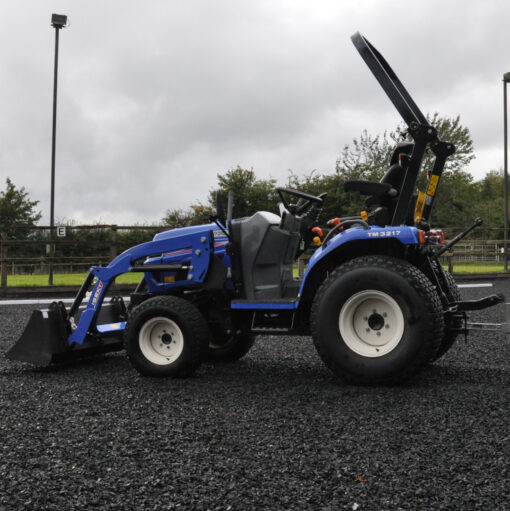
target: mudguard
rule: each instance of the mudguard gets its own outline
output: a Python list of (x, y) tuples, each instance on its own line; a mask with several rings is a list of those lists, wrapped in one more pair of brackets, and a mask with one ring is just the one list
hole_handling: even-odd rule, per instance
[(419, 244), (418, 235), (418, 228), (404, 225), (396, 227), (390, 226), (386, 227), (372, 226), (367, 230), (361, 226), (355, 226), (339, 233), (328, 241), (325, 245), (323, 245), (316, 250), (310, 259), (300, 287), (299, 295), (300, 297), (306, 284), (307, 278), (312, 272), (315, 265), (333, 252), (339, 249), (349, 243), (362, 240), (387, 239), (396, 239), (401, 243), (405, 245)]

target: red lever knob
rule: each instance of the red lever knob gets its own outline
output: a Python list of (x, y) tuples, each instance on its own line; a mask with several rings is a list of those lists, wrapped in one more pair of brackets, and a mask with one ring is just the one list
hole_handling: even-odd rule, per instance
[(321, 238), (325, 237), (324, 236), (322, 229), (319, 227), (314, 227), (313, 229), (312, 227), (312, 232), (316, 234)]

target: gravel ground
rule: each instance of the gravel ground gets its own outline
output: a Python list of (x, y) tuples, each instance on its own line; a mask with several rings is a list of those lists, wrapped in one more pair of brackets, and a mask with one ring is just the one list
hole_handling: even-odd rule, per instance
[[(505, 509), (510, 501), (510, 437), (509, 426), (510, 348), (500, 334), (473, 335), (467, 345), (461, 340), (442, 360), (426, 369), (414, 382), (400, 388), (360, 388), (340, 384), (321, 363), (309, 338), (261, 337), (245, 359), (231, 366), (203, 365), (195, 377), (187, 380), (159, 380), (140, 377), (121, 353), (54, 370), (36, 371), (23, 364), (7, 361), (2, 356), (19, 335), (30, 314), (31, 306), (0, 306), (0, 510), (139, 509), (324, 509), (380, 510)], [(486, 289), (462, 290), (466, 299), (494, 292), (506, 292), (510, 298), (510, 279), (496, 283), (494, 291)], [(503, 307), (477, 314), (481, 321), (500, 321)]]

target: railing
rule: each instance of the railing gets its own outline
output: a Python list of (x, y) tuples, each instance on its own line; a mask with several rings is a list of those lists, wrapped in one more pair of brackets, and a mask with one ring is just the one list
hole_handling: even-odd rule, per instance
[[(171, 228), (167, 226), (80, 225), (82, 226), (66, 226), (66, 236), (53, 238), (54, 251), (50, 244), (49, 227), (39, 226), (33, 228), (19, 227), (15, 229), (3, 230), (0, 239), (0, 287), (5, 288), (8, 283), (8, 276), (17, 275), (47, 275), (52, 268), (55, 273), (82, 273), (88, 271), (89, 267), (106, 265), (120, 253), (136, 244), (151, 240), (155, 233)], [(484, 228), (476, 230), (472, 235), (458, 243), (451, 252), (444, 255), (440, 260), (452, 272), (461, 272), (470, 267), (481, 266), (485, 267), (490, 271), (503, 271), (505, 256), (504, 252), (503, 229)], [(298, 271), (302, 274), (310, 256), (304, 255), (298, 262)], [(449, 228), (444, 231), (450, 240), (463, 229)]]
[(81, 226), (66, 226), (66, 235), (62, 237), (55, 237), (51, 243), (50, 236), (50, 227), (40, 226), (30, 228), (22, 227), (2, 231), (0, 242), (0, 287), (6, 288), (9, 275), (48, 275), (51, 269), (56, 273), (79, 273), (86, 272), (92, 266), (99, 266), (106, 265), (119, 254), (132, 246), (152, 239), (155, 233), (168, 229), (164, 226), (151, 226), (83, 225)]

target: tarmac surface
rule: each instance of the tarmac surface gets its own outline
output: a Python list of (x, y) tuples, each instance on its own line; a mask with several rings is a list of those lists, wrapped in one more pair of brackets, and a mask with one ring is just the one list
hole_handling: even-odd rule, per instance
[[(431, 510), (508, 509), (510, 500), (510, 346), (498, 332), (474, 333), (466, 345), (461, 339), (442, 360), (428, 367), (409, 384), (398, 387), (367, 388), (342, 385), (321, 362), (309, 337), (259, 337), (253, 349), (243, 360), (231, 365), (203, 365), (193, 378), (182, 380), (141, 378), (121, 352), (56, 369), (38, 370), (2, 357), (20, 335), (33, 306), (0, 306), (0, 510), (148, 509), (153, 510), (187, 509), (236, 510), (266, 509), (375, 510)], [(464, 298), (476, 298), (494, 292), (506, 292), (510, 302), (510, 279), (497, 281), (494, 288), (461, 289)], [(473, 315), (477, 321), (502, 322), (503, 305)]]

